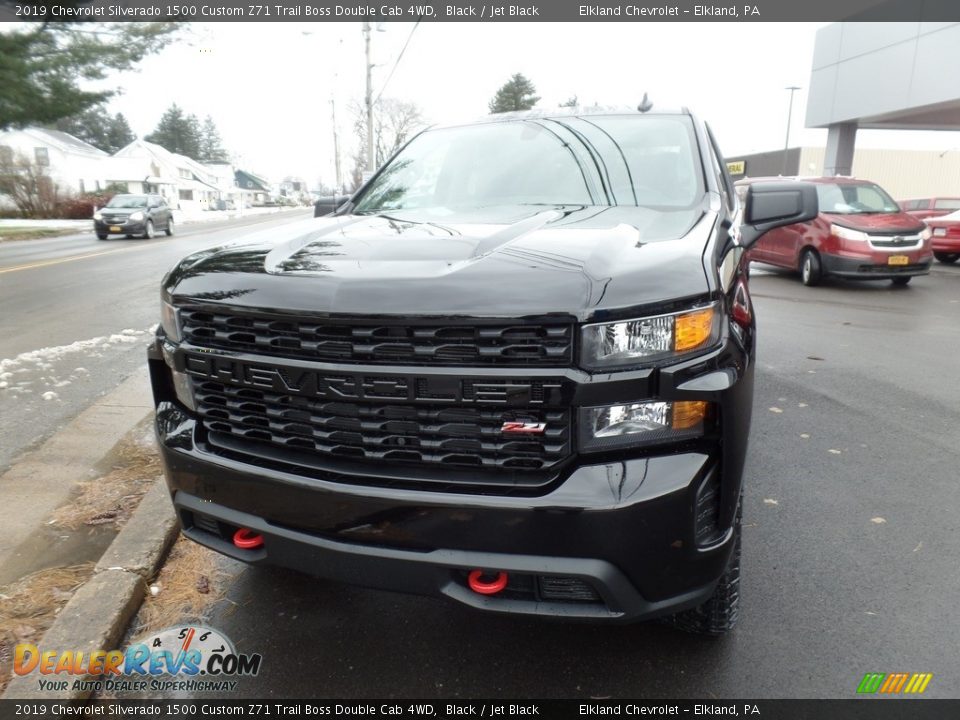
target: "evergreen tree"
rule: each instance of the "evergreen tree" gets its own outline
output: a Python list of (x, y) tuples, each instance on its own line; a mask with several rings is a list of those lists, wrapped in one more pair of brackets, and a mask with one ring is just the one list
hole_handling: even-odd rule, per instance
[(183, 110), (174, 102), (162, 116), (154, 132), (146, 136), (145, 140), (159, 145), (171, 152), (180, 154), (197, 160), (201, 154), (201, 133), (198, 120), (195, 115), (185, 115)]
[(228, 154), (223, 146), (222, 139), (216, 126), (211, 116), (207, 115), (202, 125), (200, 133), (200, 155), (198, 159), (204, 162), (227, 162), (229, 158)]
[(73, 116), (62, 118), (48, 126), (57, 130), (65, 132), (106, 152), (114, 152), (109, 149), (108, 127), (109, 117), (103, 105), (98, 105)]
[(107, 132), (107, 139), (109, 148), (104, 148), (107, 152), (114, 153), (126, 146), (135, 139), (135, 137), (125, 117), (122, 113), (118, 113), (110, 120)]
[[(177, 24), (168, 22), (103, 24), (99, 23), (45, 21), (13, 24), (0, 34), (0, 130), (31, 125), (50, 125), (64, 118), (78, 116), (116, 94), (116, 90), (89, 90), (90, 82), (104, 79), (112, 72), (130, 70), (146, 56), (159, 51), (173, 39)], [(60, 7), (86, 5), (78, 0), (61, 0), (55, 3)], [(49, 0), (38, 0), (34, 6), (53, 5)], [(42, 18), (53, 17), (49, 7)]]
[(77, 115), (61, 119), (47, 127), (65, 132), (110, 154), (114, 153), (128, 144), (135, 138), (124, 116), (118, 112), (112, 119), (104, 105), (98, 105)]
[(535, 94), (536, 90), (531, 81), (521, 74), (517, 73), (499, 89), (488, 105), (491, 114), (527, 110), (531, 109), (541, 98)]

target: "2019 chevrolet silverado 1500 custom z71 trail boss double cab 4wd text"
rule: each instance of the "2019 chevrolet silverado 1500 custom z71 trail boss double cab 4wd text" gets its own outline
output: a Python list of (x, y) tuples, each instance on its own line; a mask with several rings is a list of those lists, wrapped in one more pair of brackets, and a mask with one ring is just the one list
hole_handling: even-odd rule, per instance
[(755, 329), (742, 255), (765, 230), (815, 216), (816, 191), (800, 182), (752, 187), (741, 208), (710, 130), (688, 113), (572, 112), (567, 114), (494, 116), (476, 124), (427, 130), (408, 143), (333, 216), (278, 228), (243, 244), (198, 252), (182, 261), (163, 281), (161, 327), (150, 353), (157, 428), (169, 488), (186, 536), (246, 562), (277, 564), (360, 585), (445, 596), (486, 611), (631, 621), (673, 614), (682, 628), (719, 635), (734, 625), (738, 609), (741, 482), (752, 404)]

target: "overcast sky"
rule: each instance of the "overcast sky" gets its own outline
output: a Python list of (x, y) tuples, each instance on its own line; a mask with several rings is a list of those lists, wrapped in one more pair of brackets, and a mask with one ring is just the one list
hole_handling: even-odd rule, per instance
[[(535, 83), (542, 107), (555, 107), (575, 94), (583, 104), (636, 105), (645, 91), (658, 108), (688, 106), (710, 122), (727, 157), (784, 147), (790, 85), (796, 85), (790, 145), (825, 145), (826, 131), (803, 128), (815, 31), (824, 24), (684, 23), (422, 23), (412, 33), (413, 23), (387, 23), (373, 35), (374, 94), (380, 93), (405, 42), (411, 42), (382, 94), (418, 103), (428, 121), (446, 123), (484, 115), (492, 95), (513, 73), (522, 72)], [(143, 62), (140, 70), (111, 80), (124, 93), (110, 105), (125, 114), (139, 137), (151, 133), (164, 109), (174, 100), (189, 113), (213, 116), (227, 145), (244, 167), (278, 180), (287, 175), (301, 175), (313, 185), (319, 177), (331, 185), (334, 177), (330, 98), (335, 98), (345, 178), (355, 142), (351, 132), (350, 104), (363, 103), (364, 59), (361, 23), (231, 23), (191, 24), (188, 39)], [(960, 147), (960, 133), (937, 133), (860, 131), (857, 145), (877, 147), (920, 147), (946, 150)]]

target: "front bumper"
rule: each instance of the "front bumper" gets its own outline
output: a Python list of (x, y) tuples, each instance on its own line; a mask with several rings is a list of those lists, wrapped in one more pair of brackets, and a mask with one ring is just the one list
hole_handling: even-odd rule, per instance
[[(186, 537), (247, 563), (277, 565), (357, 585), (419, 594), (444, 596), (483, 610), (592, 619), (641, 620), (701, 604), (710, 595), (732, 549), (730, 530), (708, 548), (696, 547), (692, 515), (698, 488), (716, 472), (715, 459), (694, 453), (630, 461), (621, 465), (582, 466), (552, 493), (536, 498), (456, 495), (344, 486), (219, 458), (187, 445), (189, 419), (175, 407), (161, 407), (158, 417), (161, 452), (176, 511)], [(549, 602), (532, 590), (538, 578), (575, 578), (597, 592), (594, 601)], [(475, 568), (506, 572), (519, 581), (500, 596), (483, 596), (468, 590), (465, 574)], [(231, 543), (232, 534), (246, 527), (264, 536), (263, 548), (242, 551)]]
[[(628, 392), (674, 399), (708, 399), (718, 405), (722, 427), (712, 438), (676, 447), (599, 456), (581, 455), (553, 484), (529, 491), (480, 492), (403, 488), (370, 476), (373, 466), (353, 471), (317, 469), (234, 453), (208, 443), (195, 417), (174, 399), (168, 363), (178, 366), (177, 352), (160, 337), (150, 351), (150, 368), (157, 408), (156, 429), (168, 484), (185, 536), (225, 554), (250, 563), (279, 565), (357, 585), (446, 597), (488, 611), (630, 622), (667, 614), (701, 604), (710, 596), (729, 559), (752, 401), (752, 361), (749, 351), (729, 337), (714, 353), (626, 381), (603, 375), (594, 387), (585, 375), (572, 393), (584, 404), (632, 400)], [(473, 568), (509, 573), (508, 589), (493, 597), (470, 591), (465, 578)], [(589, 598), (565, 599), (545, 594), (542, 587), (558, 578), (587, 587)], [(230, 540), (238, 528), (248, 528), (264, 536), (262, 548), (239, 550)], [(711, 533), (702, 533), (704, 522), (711, 524)]]
[(889, 253), (883, 253), (852, 257), (828, 254), (823, 254), (821, 258), (823, 270), (826, 274), (851, 279), (892, 279), (897, 277), (927, 275), (933, 260), (932, 252), (922, 253), (904, 253), (908, 258), (908, 263), (903, 265), (892, 265), (888, 264)]
[[(145, 229), (145, 221), (128, 221), (124, 223), (109, 223), (95, 219), (94, 224), (96, 233), (101, 234), (142, 234)], [(120, 228), (116, 231), (112, 228)]]

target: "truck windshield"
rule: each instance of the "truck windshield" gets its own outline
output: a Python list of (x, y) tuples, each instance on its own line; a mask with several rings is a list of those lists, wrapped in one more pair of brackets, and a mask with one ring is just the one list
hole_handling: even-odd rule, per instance
[(828, 183), (816, 183), (820, 211), (825, 213), (844, 214), (896, 213), (900, 211), (899, 206), (882, 188), (874, 184)]
[(690, 207), (703, 195), (703, 181), (692, 124), (687, 116), (588, 115), (576, 117), (522, 119), (427, 131), (418, 136), (397, 155), (364, 192), (353, 212), (363, 214), (413, 209), (466, 210), (509, 205), (592, 206), (628, 205), (671, 208)]

